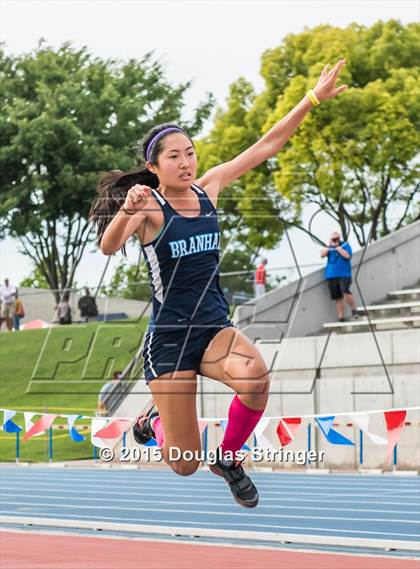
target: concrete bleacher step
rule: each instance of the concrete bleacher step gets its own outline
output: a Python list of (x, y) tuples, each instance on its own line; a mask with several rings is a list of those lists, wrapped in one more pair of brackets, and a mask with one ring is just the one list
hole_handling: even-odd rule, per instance
[(420, 300), (420, 287), (416, 287), (414, 288), (397, 290), (393, 291), (390, 292), (388, 296), (392, 298), (393, 297), (397, 297), (405, 300), (409, 299), (416, 300)]
[(416, 314), (420, 312), (420, 301), (411, 301), (409, 302), (403, 302), (387, 303), (375, 305), (369, 305), (365, 307), (361, 306), (357, 307), (357, 312), (360, 314), (364, 314), (374, 312), (385, 313), (391, 313), (397, 311), (402, 314)]
[(341, 332), (351, 332), (360, 331), (371, 326), (378, 330), (402, 329), (408, 327), (416, 327), (420, 326), (420, 315), (416, 316), (402, 316), (390, 318), (371, 318), (370, 321), (366, 318), (355, 320), (351, 320), (343, 322), (332, 322), (323, 324), (323, 328), (327, 330)]

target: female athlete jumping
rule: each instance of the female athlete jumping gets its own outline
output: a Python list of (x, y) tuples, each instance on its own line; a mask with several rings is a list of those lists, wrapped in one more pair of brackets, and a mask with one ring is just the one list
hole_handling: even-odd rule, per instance
[[(153, 437), (161, 448), (163, 459), (179, 475), (192, 475), (199, 465), (201, 446), (196, 410), (197, 374), (223, 382), (235, 392), (228, 414), (228, 421), (217, 459), (209, 469), (226, 480), (236, 501), (244, 507), (256, 507), (259, 493), (235, 456), (251, 434), (263, 414), (269, 395), (269, 374), (262, 357), (255, 345), (230, 322), (228, 304), (219, 285), (218, 271), (220, 232), (217, 216), (217, 195), (236, 179), (278, 153), (313, 106), (344, 91), (346, 86), (336, 87), (336, 81), (345, 61), (340, 59), (331, 70), (325, 66), (314, 89), (309, 91), (296, 107), (253, 145), (232, 160), (215, 167), (196, 180), (197, 159), (193, 143), (187, 133), (177, 125), (167, 124), (154, 127), (143, 140), (142, 153), (146, 168), (128, 173), (117, 171), (106, 173), (98, 182), (97, 195), (90, 212), (90, 220), (96, 223), (99, 247), (106, 256), (120, 250), (125, 254), (125, 243), (133, 234), (137, 235), (147, 264), (153, 293), (153, 309), (143, 347), (145, 377), (153, 396), (153, 402), (137, 420), (132, 431), (136, 441), (143, 445)], [(179, 449), (182, 458), (173, 461), (169, 452), (171, 446)]]

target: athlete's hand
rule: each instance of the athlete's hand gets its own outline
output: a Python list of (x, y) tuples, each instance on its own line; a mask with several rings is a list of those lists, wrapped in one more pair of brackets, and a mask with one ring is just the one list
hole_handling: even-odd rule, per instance
[(142, 210), (146, 205), (151, 196), (151, 188), (148, 186), (137, 184), (129, 189), (123, 206), (124, 209), (131, 213), (133, 212)]
[(336, 82), (341, 70), (346, 63), (345, 59), (340, 59), (331, 70), (329, 69), (330, 65), (328, 64), (324, 66), (319, 79), (313, 90), (320, 101), (329, 99), (334, 97), (341, 93), (347, 89), (347, 85), (343, 85), (339, 87), (336, 87)]

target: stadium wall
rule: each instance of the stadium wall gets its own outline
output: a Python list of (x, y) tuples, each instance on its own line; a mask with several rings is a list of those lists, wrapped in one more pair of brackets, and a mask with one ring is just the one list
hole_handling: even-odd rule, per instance
[[(325, 322), (336, 320), (335, 305), (330, 299), (324, 276), (324, 269), (320, 269), (307, 275), (302, 279), (270, 292), (259, 298), (237, 307), (234, 317), (235, 324), (253, 341), (258, 338), (279, 341), (284, 337), (299, 337), (313, 335), (319, 332)], [(353, 256), (353, 292), (358, 305), (367, 304), (385, 299), (388, 293), (393, 290), (411, 286), (420, 278), (420, 220), (387, 236), (356, 252)]]

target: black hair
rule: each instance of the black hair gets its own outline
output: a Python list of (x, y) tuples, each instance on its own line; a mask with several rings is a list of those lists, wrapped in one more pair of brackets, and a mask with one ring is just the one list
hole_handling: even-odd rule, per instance
[[(129, 189), (136, 184), (145, 185), (155, 189), (159, 188), (159, 181), (158, 176), (143, 166), (134, 170), (127, 172), (120, 170), (112, 170), (101, 175), (98, 180), (96, 188), (96, 196), (91, 207), (89, 214), (89, 219), (96, 227), (97, 241), (98, 247), (100, 246), (105, 230), (125, 201)], [(150, 129), (147, 133), (139, 142), (137, 146), (138, 160), (144, 164), (146, 161), (146, 154), (149, 143), (159, 132), (168, 128), (173, 127), (180, 129), (184, 135), (191, 139), (184, 129), (173, 123), (164, 123)], [(150, 152), (149, 161), (152, 165), (157, 165), (159, 155), (162, 151), (162, 142), (169, 134), (173, 134), (173, 131), (164, 135), (154, 143)], [(124, 256), (127, 256), (125, 244), (120, 249)]]
[[(150, 129), (144, 138), (138, 144), (138, 156), (145, 161), (147, 160), (147, 151), (150, 141), (158, 134), (162, 131), (169, 128), (177, 128), (186, 136), (191, 140), (190, 136), (188, 134), (183, 128), (176, 124), (172, 123), (164, 123)], [(154, 143), (149, 154), (149, 161), (154, 165), (158, 165), (158, 157), (162, 150), (162, 143), (165, 138), (171, 134), (174, 134), (174, 130), (164, 135)]]

